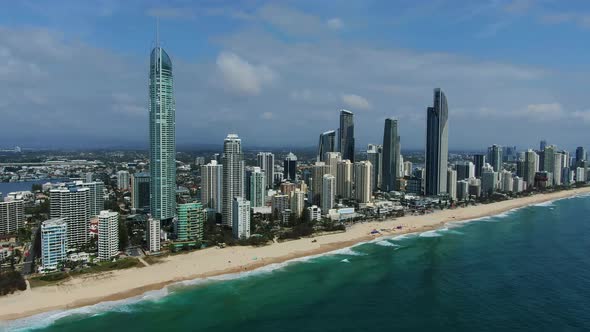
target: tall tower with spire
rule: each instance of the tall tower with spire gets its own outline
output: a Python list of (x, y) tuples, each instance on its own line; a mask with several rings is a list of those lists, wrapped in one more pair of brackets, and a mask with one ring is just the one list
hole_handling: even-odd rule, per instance
[(150, 188), (150, 204), (151, 214), (154, 219), (163, 220), (173, 218), (176, 212), (176, 172), (175, 157), (176, 153), (175, 136), (175, 103), (173, 89), (172, 63), (169, 56), (159, 44), (159, 31), (156, 35), (156, 45), (151, 53), (149, 75), (149, 127), (150, 149), (150, 173), (151, 177)]

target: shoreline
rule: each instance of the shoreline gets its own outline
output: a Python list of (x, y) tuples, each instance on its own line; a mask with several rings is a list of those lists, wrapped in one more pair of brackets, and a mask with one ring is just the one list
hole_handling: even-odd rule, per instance
[[(278, 264), (304, 257), (324, 254), (378, 238), (432, 230), (440, 228), (450, 222), (464, 222), (492, 216), (528, 206), (584, 194), (590, 192), (590, 186), (575, 189), (526, 197), (488, 204), (438, 211), (430, 214), (414, 216), (410, 215), (395, 219), (358, 223), (348, 228), (346, 232), (299, 239), (260, 247), (230, 247), (222, 249), (210, 248), (179, 255), (165, 257), (162, 262), (145, 267), (113, 271), (97, 274), (80, 276), (57, 285), (38, 287), (10, 295), (0, 297), (0, 322), (14, 320), (56, 310), (65, 310), (88, 306), (103, 302), (118, 301), (140, 296), (150, 291), (156, 291), (180, 282), (251, 271), (273, 264)], [(391, 231), (375, 235), (368, 234), (374, 229), (390, 229)], [(403, 225), (401, 231), (395, 228)], [(318, 242), (312, 243), (312, 238)]]

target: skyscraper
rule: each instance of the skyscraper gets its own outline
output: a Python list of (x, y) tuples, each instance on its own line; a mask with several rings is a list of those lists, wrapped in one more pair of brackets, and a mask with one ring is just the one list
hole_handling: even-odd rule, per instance
[(481, 178), (482, 173), (482, 169), (486, 163), (486, 158), (484, 154), (476, 154), (474, 155), (475, 173), (475, 177), (477, 178)]
[(544, 151), (546, 146), (547, 146), (547, 141), (545, 140), (541, 140), (540, 143), (540, 151)]
[(24, 200), (17, 200), (2, 202), (0, 194), (0, 235), (15, 234), (17, 233), (19, 229), (23, 227), (25, 218), (24, 215)]
[(328, 152), (332, 152), (336, 151), (335, 138), (336, 132), (333, 130), (322, 133), (319, 137), (318, 149), (317, 156), (317, 161), (325, 161), (325, 154)]
[(538, 168), (537, 161), (538, 163), (538, 156), (533, 150), (529, 149), (525, 154), (524, 175), (524, 181), (526, 181), (526, 188), (533, 188), (534, 184), (535, 174)]
[(117, 212), (102, 210), (98, 216), (98, 259), (102, 261), (106, 261), (117, 255), (119, 252), (119, 240), (118, 221), (119, 215)]
[(272, 189), (274, 186), (274, 180), (275, 176), (274, 169), (274, 154), (267, 152), (261, 152), (257, 154), (258, 165), (265, 174), (266, 178), (266, 187)]
[(355, 145), (354, 132), (354, 128), (353, 113), (349, 111), (342, 109), (340, 112), (340, 122), (338, 142), (338, 149), (340, 152), (343, 160), (347, 159), (354, 163)]
[(232, 226), (233, 218), (232, 210), (234, 198), (237, 197), (244, 197), (244, 164), (241, 143), (241, 139), (235, 134), (228, 134), (224, 141), (224, 148), (222, 160), (223, 168), (223, 177), (222, 224), (228, 226)]
[(218, 213), (222, 213), (222, 182), (223, 166), (215, 160), (211, 160), (209, 164), (201, 166), (201, 201), (205, 208), (213, 209)]
[(585, 148), (580, 146), (576, 148), (576, 166), (580, 167), (579, 166), (581, 162), (586, 160), (586, 153)]
[(149, 208), (150, 200), (150, 177), (148, 173), (134, 173), (131, 178), (132, 182), (131, 191), (132, 197), (132, 207), (135, 209), (142, 209), (146, 210)]
[(297, 164), (297, 158), (294, 154), (290, 152), (285, 159), (283, 164), (284, 172), (284, 178), (285, 180), (294, 182), (296, 180)]
[(334, 207), (335, 198), (336, 194), (336, 181), (335, 177), (330, 174), (325, 174), (322, 179), (321, 208), (324, 214), (328, 214), (330, 209)]
[(369, 161), (362, 161), (354, 163), (354, 196), (356, 200), (360, 203), (369, 203), (372, 197), (371, 184), (371, 174), (373, 167)]
[(242, 197), (234, 197), (232, 201), (232, 207), (233, 211), (232, 216), (232, 231), (234, 239), (246, 239), (250, 237), (250, 202), (246, 200)]
[(265, 174), (260, 167), (254, 167), (250, 175), (249, 182), (249, 194), (251, 205), (251, 207), (260, 207), (264, 206), (266, 198), (266, 178)]
[(152, 217), (161, 220), (173, 218), (176, 212), (176, 165), (175, 160), (176, 156), (175, 131), (175, 104), (173, 86), (172, 63), (169, 56), (157, 43), (155, 48), (151, 51), (149, 77), (149, 126), (150, 148), (150, 208)]
[(54, 218), (49, 220), (44, 221), (41, 226), (41, 261), (43, 270), (48, 271), (57, 269), (58, 265), (67, 258), (68, 241), (67, 230), (67, 222), (62, 218)]
[(89, 188), (90, 217), (98, 216), (104, 208), (104, 183), (100, 181), (96, 181), (94, 182), (78, 182), (76, 183), (79, 188)]
[(159, 219), (149, 218), (147, 224), (146, 240), (148, 248), (151, 253), (160, 252), (160, 243), (161, 245), (160, 239), (161, 223)]
[(488, 157), (490, 165), (492, 166), (495, 172), (499, 172), (502, 170), (503, 150), (501, 146), (494, 144), (488, 148)]
[(130, 175), (128, 171), (124, 170), (121, 170), (117, 172), (117, 186), (119, 190), (129, 190), (130, 188)]
[(348, 160), (343, 160), (338, 162), (337, 166), (336, 179), (336, 195), (345, 198), (353, 198), (353, 164)]
[(447, 188), (449, 196), (449, 198), (453, 200), (457, 200), (457, 170), (449, 169), (448, 168), (447, 175)]
[(323, 176), (326, 174), (330, 174), (330, 167), (323, 162), (316, 162), (312, 168), (311, 185), (311, 200), (312, 204), (319, 205), (321, 202), (320, 198), (322, 194)]
[(428, 107), (427, 112), (427, 124), (426, 147), (425, 164), (426, 172), (425, 195), (437, 195), (447, 192), (448, 142), (448, 108), (446, 96), (440, 88), (434, 89), (434, 103), (433, 107)]
[(381, 189), (386, 192), (394, 191), (398, 189), (396, 185), (397, 180), (397, 176), (399, 172), (400, 151), (400, 138), (398, 134), (398, 124), (396, 119), (389, 118), (385, 120), (383, 140), (382, 178)]
[(88, 239), (90, 216), (90, 197), (89, 188), (79, 188), (73, 185), (71, 185), (66, 188), (64, 187), (57, 189), (50, 190), (50, 214), (51, 218), (63, 218), (67, 224), (68, 245), (74, 247), (78, 247), (87, 243)]
[(383, 146), (381, 145), (369, 144), (367, 151), (367, 159), (372, 165), (373, 169), (371, 173), (372, 181), (371, 179), (372, 184), (371, 191), (375, 191), (381, 187), (382, 179), (382, 168)]
[(329, 167), (330, 168), (329, 173), (335, 177), (337, 177), (338, 168), (337, 167), (338, 163), (342, 160), (341, 157), (341, 153), (339, 152), (329, 152), (326, 154), (326, 158), (325, 162)]

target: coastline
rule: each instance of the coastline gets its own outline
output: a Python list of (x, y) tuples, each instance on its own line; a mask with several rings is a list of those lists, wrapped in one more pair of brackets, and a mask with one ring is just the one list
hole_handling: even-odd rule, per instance
[[(523, 207), (578, 195), (590, 192), (590, 187), (576, 189), (532, 196), (484, 205), (440, 211), (431, 214), (355, 224), (345, 232), (314, 237), (318, 242), (312, 243), (311, 238), (307, 238), (269, 245), (264, 247), (230, 247), (222, 249), (210, 248), (185, 254), (166, 257), (159, 263), (145, 267), (113, 271), (99, 274), (79, 276), (56, 286), (45, 286), (6, 296), (0, 298), (0, 321), (12, 320), (30, 316), (49, 311), (77, 308), (108, 301), (116, 301), (139, 296), (149, 291), (159, 290), (174, 283), (235, 273), (250, 271), (272, 264), (281, 263), (298, 258), (323, 254), (384, 236), (391, 236), (437, 229), (449, 222), (467, 221), (495, 215)], [(374, 229), (392, 229), (375, 236), (368, 234)], [(404, 226), (401, 230), (394, 229), (398, 226)]]

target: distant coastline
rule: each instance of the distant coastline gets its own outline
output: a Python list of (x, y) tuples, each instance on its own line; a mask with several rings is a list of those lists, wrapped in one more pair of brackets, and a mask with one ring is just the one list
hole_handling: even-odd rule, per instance
[[(514, 209), (578, 195), (590, 193), (589, 187), (542, 194), (483, 205), (438, 211), (428, 215), (408, 216), (384, 221), (359, 223), (352, 226), (346, 232), (315, 237), (313, 243), (311, 237), (259, 247), (230, 247), (222, 249), (212, 248), (164, 258), (161, 263), (151, 265), (146, 267), (115, 271), (92, 275), (85, 275), (66, 281), (59, 285), (39, 287), (0, 298), (0, 320), (13, 320), (49, 311), (69, 309), (96, 304), (101, 302), (121, 300), (137, 296), (149, 291), (158, 290), (177, 282), (254, 270), (271, 264), (285, 262), (293, 259), (327, 253), (344, 248), (382, 236), (392, 236), (417, 232), (424, 232), (442, 227), (449, 222), (467, 221), (500, 214)], [(371, 235), (371, 230), (377, 230), (381, 234)]]

